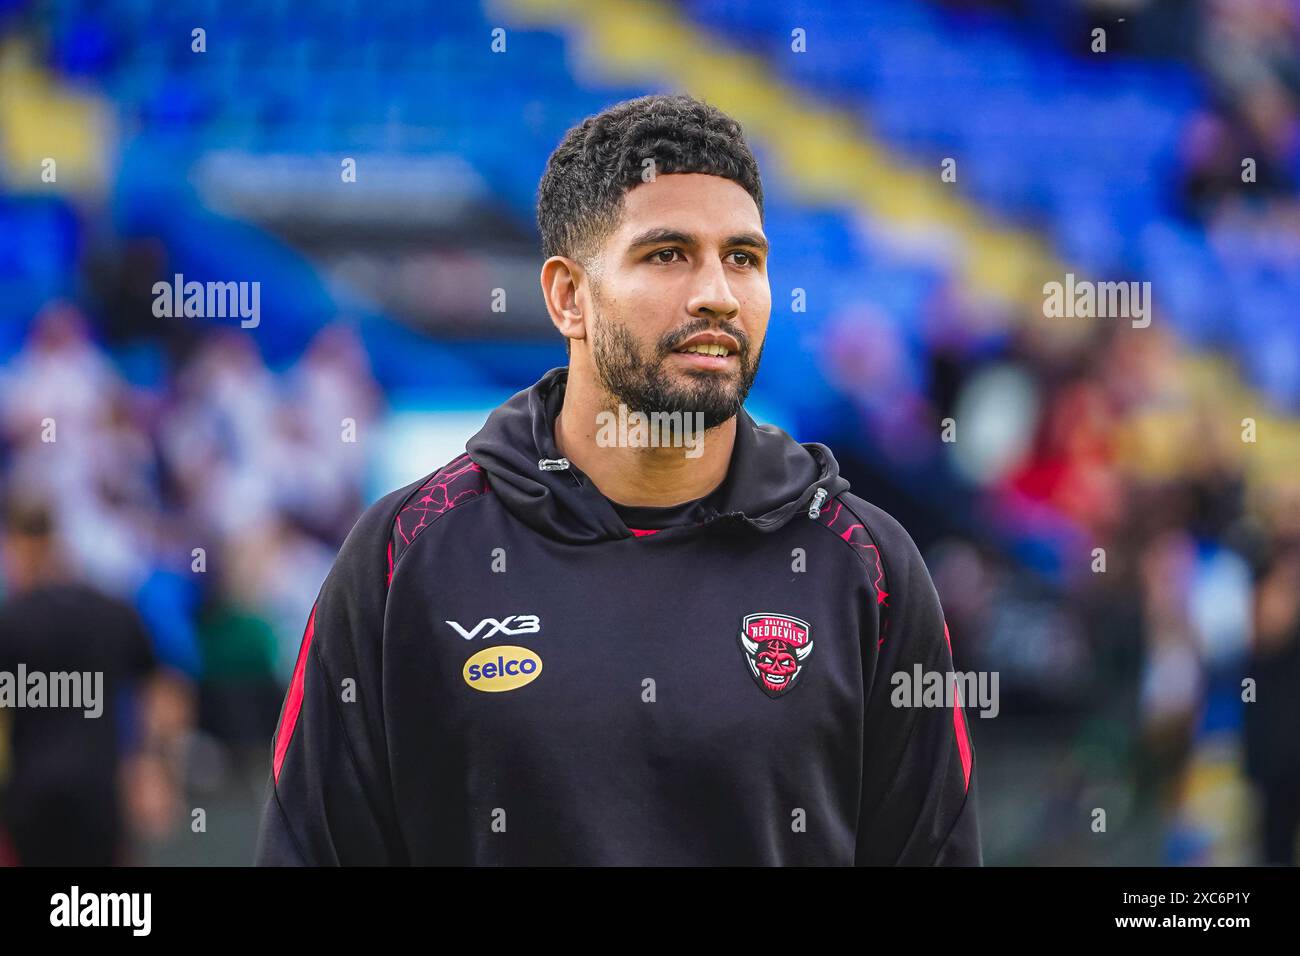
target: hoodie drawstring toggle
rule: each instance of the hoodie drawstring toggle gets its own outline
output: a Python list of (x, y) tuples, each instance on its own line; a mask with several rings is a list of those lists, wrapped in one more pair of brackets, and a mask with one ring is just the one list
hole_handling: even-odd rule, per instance
[(815, 519), (819, 517), (821, 506), (829, 493), (823, 488), (818, 488), (808, 510), (808, 518)]

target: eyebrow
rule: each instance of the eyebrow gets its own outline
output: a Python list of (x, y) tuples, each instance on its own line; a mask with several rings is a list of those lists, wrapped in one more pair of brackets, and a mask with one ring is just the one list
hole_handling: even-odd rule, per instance
[[(633, 238), (629, 244), (629, 249), (635, 249), (643, 246), (662, 243), (675, 243), (691, 247), (698, 246), (698, 239), (694, 235), (667, 228), (657, 227), (645, 231)], [(746, 233), (741, 233), (727, 237), (722, 243), (722, 247), (748, 246), (759, 250), (766, 255), (769, 250), (769, 243), (764, 237)]]

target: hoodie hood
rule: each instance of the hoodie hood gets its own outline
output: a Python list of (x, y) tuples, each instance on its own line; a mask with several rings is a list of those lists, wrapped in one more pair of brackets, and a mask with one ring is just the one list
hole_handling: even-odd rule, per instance
[[(485, 472), (492, 491), (515, 517), (543, 536), (571, 543), (590, 543), (633, 536), (612, 505), (586, 475), (561, 456), (554, 442), (554, 423), (562, 407), (568, 369), (559, 366), (548, 371), (536, 384), (519, 392), (492, 412), (484, 427), (465, 444), (469, 456)], [(742, 407), (736, 417), (736, 436), (728, 472), (722, 487), (721, 508), (715, 516), (692, 528), (672, 528), (672, 533), (697, 531), (717, 523), (764, 532), (776, 531), (797, 515), (817, 516), (822, 504), (849, 489), (829, 448), (819, 443), (800, 444), (774, 425), (758, 426)]]

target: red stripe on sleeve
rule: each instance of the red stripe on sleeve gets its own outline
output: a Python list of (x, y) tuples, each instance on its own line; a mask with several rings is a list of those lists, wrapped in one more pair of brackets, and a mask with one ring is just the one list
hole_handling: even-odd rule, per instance
[(273, 765), (273, 775), (276, 783), (292, 736), (301, 707), (304, 692), (305, 670), (308, 654), (314, 634), (314, 620), (317, 606), (313, 605), (306, 627), (287, 697), (284, 711), (277, 731)]
[[(970, 744), (962, 706), (955, 702), (954, 711), (954, 728), (957, 740), (964, 773), (965, 789), (969, 790), (969, 785), (972, 761)], [(952, 645), (946, 620), (944, 626), (945, 639), (952, 657)]]

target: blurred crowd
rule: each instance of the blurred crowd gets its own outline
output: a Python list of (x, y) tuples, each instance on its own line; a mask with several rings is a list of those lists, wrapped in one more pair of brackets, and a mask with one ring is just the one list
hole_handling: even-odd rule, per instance
[(919, 504), (903, 521), (925, 548), (958, 648), (959, 666), (1000, 672), (1004, 715), (1045, 715), (1074, 728), (1065, 760), (1044, 783), (1043, 818), (1012, 821), (1024, 840), (1005, 849), (1025, 862), (1096, 861), (1077, 854), (1079, 822), (1093, 805), (1106, 805), (1127, 826), (1146, 814), (1159, 858), (1168, 863), (1294, 863), (1300, 815), (1300, 667), (1300, 477), (1250, 485), (1247, 472), (1263, 446), (1220, 392), (1189, 375), (1183, 349), (1167, 327), (1096, 322), (1080, 336), (1061, 336), (1040, 316), (1025, 316), (1008, 339), (993, 342), (972, 332), (982, 324), (941, 289), (924, 311), (926, 369), (908, 369), (907, 348), (865, 309), (835, 318), (828, 327), (828, 373), (853, 410), (858, 430), (842, 447), (867, 446), (875, 486), (910, 485), (893, 509)]
[[(1069, 747), (1043, 761), (1043, 796), (1029, 815), (1000, 821), (999, 857), (1020, 862), (1296, 863), (1300, 818), (1300, 476), (1251, 483), (1251, 468), (1266, 451), (1241, 418), (1288, 410), (1262, 402), (1242, 408), (1232, 387), (1189, 375), (1184, 343), (1159, 319), (1146, 329), (1102, 320), (1065, 328), (1034, 313), (994, 322), (954, 293), (955, 282), (939, 288), (920, 311), (922, 348), (911, 348), (896, 325), (863, 304), (831, 317), (824, 340), (829, 376), (852, 409), (863, 467), (881, 487), (898, 487), (893, 504), (925, 550), (952, 628), (959, 667), (998, 670), (1008, 724), (974, 727), (1025, 768), (1033, 732), (1013, 741), (998, 735), (1003, 727), (1032, 727), (1036, 715), (1068, 728)], [(1293, 284), (1300, 273), (1300, 6), (1287, 0), (1095, 0), (1065, 7), (1030, 0), (945, 0), (950, 11), (1005, 12), (1087, 56), (1094, 26), (1105, 26), (1109, 53), (1155, 59), (1166, 57), (1197, 65), (1211, 95), (1184, 129), (1172, 176), (1187, 235), (1204, 234), (1218, 261), (1198, 255), (1196, 242), (1173, 242), (1188, 288), (1163, 288), (1163, 294), (1204, 296), (1209, 347), (1251, 337), (1258, 346), (1250, 377), (1263, 384), (1294, 381), (1299, 355), (1260, 320), (1270, 290), (1292, 304), (1271, 312), (1294, 324)], [(1130, 834), (1150, 820), (1151, 853), (1086, 852), (1077, 827), (1098, 806)], [(1126, 274), (1143, 276), (1143, 261), (1133, 261)], [(1210, 376), (1233, 374), (1228, 362)]]
[[(312, 601), (361, 506), (364, 459), (360, 440), (380, 411), (380, 398), (361, 345), (345, 325), (326, 326), (292, 367), (273, 371), (261, 360), (253, 338), (234, 330), (215, 330), (168, 351), (161, 380), (142, 387), (128, 382), (75, 303), (51, 301), (36, 319), (24, 346), (0, 371), (0, 468), (12, 542), (48, 541), (52, 573), (45, 575), (44, 547), (9, 547), (3, 579), (4, 606), (12, 607), (45, 577), (82, 584), (132, 610), (142, 624), (166, 688), (163, 710), (170, 714), (171, 762), (145, 765), (147, 781), (135, 780), (125, 805), (136, 808), (138, 833), (157, 836), (178, 824), (167, 788), (215, 787), (242, 768), (258, 779)], [(104, 640), (90, 621), (81, 638), (87, 645)], [(4, 761), (0, 761), (0, 794), (4, 791)]]

